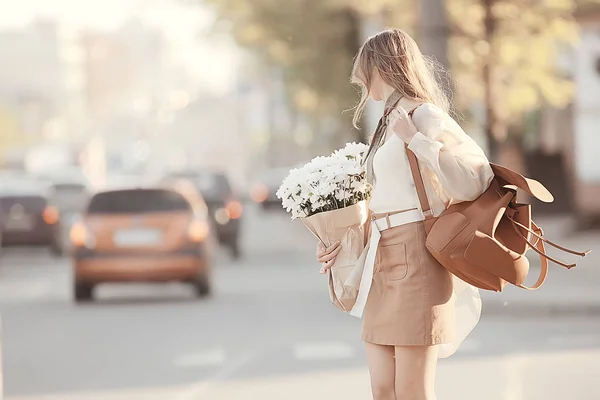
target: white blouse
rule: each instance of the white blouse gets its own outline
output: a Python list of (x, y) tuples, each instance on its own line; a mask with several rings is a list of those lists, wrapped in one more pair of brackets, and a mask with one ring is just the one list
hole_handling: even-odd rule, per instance
[[(423, 104), (414, 111), (412, 119), (418, 131), (411, 140), (408, 146), (417, 156), (431, 208), (435, 216), (441, 214), (449, 205), (457, 202), (474, 200), (486, 190), (493, 178), (493, 172), (483, 151), (448, 114), (432, 104)], [(373, 168), (375, 183), (369, 208), (375, 213), (380, 213), (420, 207), (406, 153), (404, 143), (392, 130), (393, 122), (389, 120), (385, 143), (379, 148), (373, 159)], [(439, 345), (439, 357), (444, 358), (452, 355), (478, 322), (481, 314), (481, 301), (478, 289), (453, 276), (457, 336), (453, 343)], [(359, 290), (359, 298), (350, 315), (362, 316), (367, 294), (364, 290)], [(372, 270), (365, 265), (364, 273), (371, 274), (363, 277), (361, 284), (372, 281)], [(403, 98), (398, 104), (409, 111), (412, 105)]]
[(369, 204), (370, 210), (377, 214), (389, 212), (419, 208), (419, 202), (405, 150), (405, 144), (399, 136), (391, 132), (386, 140), (376, 152), (373, 158), (373, 167), (374, 175), (376, 179)]
[(441, 214), (450, 204), (465, 201), (472, 201), (479, 197), (489, 186), (494, 176), (488, 160), (483, 151), (477, 144), (448, 114), (432, 104), (423, 104), (414, 111), (412, 119), (418, 131), (413, 137), (408, 146), (415, 154), (420, 162), (420, 169), (424, 178), (424, 184), (434, 216)]

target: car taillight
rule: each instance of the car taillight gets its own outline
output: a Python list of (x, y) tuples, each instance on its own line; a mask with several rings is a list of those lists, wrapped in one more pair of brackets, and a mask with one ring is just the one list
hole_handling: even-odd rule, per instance
[(262, 183), (260, 183), (253, 186), (250, 192), (250, 195), (253, 201), (257, 203), (262, 203), (267, 199), (269, 194), (269, 190), (267, 186)]
[(42, 213), (42, 217), (45, 223), (51, 225), (56, 224), (59, 220), (59, 216), (60, 216), (59, 212), (57, 208), (52, 206), (47, 206)]
[(214, 215), (217, 222), (221, 225), (226, 225), (231, 220), (239, 219), (243, 213), (243, 205), (238, 201), (233, 200), (228, 202), (225, 206), (216, 210)]
[(188, 236), (191, 241), (196, 242), (202, 242), (209, 236), (210, 230), (208, 223), (206, 221), (198, 220), (193, 220), (189, 226), (188, 231)]
[(227, 211), (228, 215), (230, 219), (238, 219), (242, 216), (243, 212), (243, 205), (238, 201), (231, 201), (229, 202), (228, 202), (225, 208)]
[(69, 233), (69, 237), (73, 245), (79, 247), (85, 247), (92, 248), (94, 245), (94, 240), (91, 234), (88, 229), (84, 224), (80, 222), (75, 222), (71, 227)]

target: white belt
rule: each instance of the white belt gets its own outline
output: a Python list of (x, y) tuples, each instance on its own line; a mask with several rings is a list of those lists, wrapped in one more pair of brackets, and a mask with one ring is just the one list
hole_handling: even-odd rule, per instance
[(371, 286), (373, 278), (375, 259), (381, 234), (381, 231), (406, 224), (424, 220), (423, 214), (420, 210), (417, 209), (395, 214), (372, 221), (372, 226), (370, 239), (368, 245), (369, 246), (362, 275), (358, 293), (356, 301), (349, 315), (361, 318), (363, 313)]
[(381, 231), (402, 225), (410, 223), (425, 220), (420, 210), (416, 209), (407, 211), (391, 215), (387, 217), (383, 217), (373, 221), (375, 226)]

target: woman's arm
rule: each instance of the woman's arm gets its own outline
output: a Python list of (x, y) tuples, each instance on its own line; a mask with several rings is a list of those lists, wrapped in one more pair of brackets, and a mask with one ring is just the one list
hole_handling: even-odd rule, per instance
[(488, 187), (493, 177), (493, 173), (488, 160), (483, 151), (471, 137), (467, 135), (457, 123), (442, 110), (430, 104), (424, 104), (415, 110), (412, 119), (417, 131), (408, 141), (408, 148), (413, 151), (420, 161), (424, 163), (436, 174), (442, 186), (453, 199), (460, 201), (469, 201), (474, 200), (482, 194)]

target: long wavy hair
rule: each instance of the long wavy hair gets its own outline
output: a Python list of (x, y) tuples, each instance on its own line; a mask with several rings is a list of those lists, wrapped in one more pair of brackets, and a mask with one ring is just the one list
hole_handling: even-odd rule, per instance
[[(362, 96), (354, 111), (353, 124), (358, 130), (358, 125), (367, 103), (372, 86), (374, 71), (378, 72), (383, 81), (395, 89), (400, 95), (421, 103), (432, 103), (446, 112), (450, 112), (450, 102), (446, 93), (438, 82), (449, 79), (447, 72), (434, 61), (422, 54), (418, 46), (412, 37), (402, 30), (398, 29), (387, 29), (367, 39), (360, 49), (355, 58), (351, 78), (351, 83), (359, 85), (362, 89)], [(371, 137), (368, 158), (384, 137), (387, 125), (387, 113), (383, 115), (376, 130)]]

